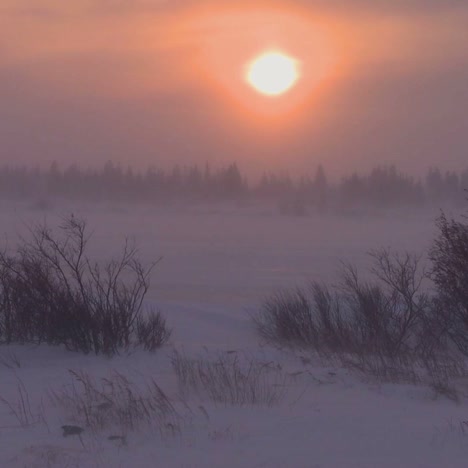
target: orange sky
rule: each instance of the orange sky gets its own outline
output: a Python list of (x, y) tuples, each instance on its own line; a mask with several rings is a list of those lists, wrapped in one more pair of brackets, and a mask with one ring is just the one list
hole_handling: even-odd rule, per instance
[[(455, 168), (468, 164), (467, 121), (468, 95), (468, 5), (457, 1), (413, 0), (389, 2), (376, 0), (231, 1), (123, 0), (2, 0), (0, 7), (0, 98), (4, 104), (0, 110), (1, 161), (81, 163), (86, 165), (111, 159), (137, 165), (206, 162), (221, 163), (236, 160), (247, 169), (261, 170), (273, 167), (301, 170), (322, 163), (332, 171), (358, 168), (393, 162), (405, 169), (425, 168), (433, 164)], [(274, 47), (300, 59), (303, 73), (297, 88), (279, 98), (267, 98), (254, 92), (244, 81), (245, 66), (254, 56)]]

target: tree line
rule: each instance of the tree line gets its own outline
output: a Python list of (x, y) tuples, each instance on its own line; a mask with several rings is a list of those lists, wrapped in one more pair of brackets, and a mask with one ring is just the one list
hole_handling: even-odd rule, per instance
[(93, 201), (162, 202), (174, 200), (210, 201), (227, 200), (269, 200), (277, 202), (286, 210), (299, 212), (309, 206), (314, 207), (320, 211), (336, 208), (349, 209), (360, 207), (389, 207), (405, 205), (417, 206), (435, 203), (461, 203), (465, 198), (468, 185), (468, 169), (461, 172), (443, 172), (437, 168), (432, 168), (422, 177), (417, 178), (401, 172), (394, 166), (379, 166), (366, 173), (353, 172), (336, 182), (330, 182), (323, 167), (319, 164), (311, 174), (293, 177), (286, 172), (265, 172), (258, 180), (250, 181), (241, 171), (236, 163), (214, 169), (208, 165), (175, 166), (168, 170), (151, 167), (142, 171), (108, 162), (99, 169), (86, 169), (73, 165), (62, 168), (55, 162), (47, 169), (3, 165), (0, 169), (0, 199), (24, 199), (45, 200), (58, 198)]

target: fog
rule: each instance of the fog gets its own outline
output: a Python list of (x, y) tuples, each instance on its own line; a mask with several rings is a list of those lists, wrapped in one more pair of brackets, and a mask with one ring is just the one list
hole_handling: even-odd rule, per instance
[(139, 255), (147, 263), (162, 258), (152, 276), (149, 298), (159, 304), (214, 305), (239, 308), (257, 306), (266, 296), (279, 289), (305, 285), (312, 281), (333, 283), (339, 280), (340, 261), (350, 261), (363, 271), (368, 265), (367, 253), (371, 250), (385, 247), (401, 252), (408, 251), (425, 256), (436, 232), (434, 222), (438, 212), (433, 210), (363, 214), (312, 214), (300, 217), (281, 214), (276, 207), (267, 204), (254, 206), (239, 206), (235, 204), (186, 206), (178, 205), (167, 207), (112, 204), (55, 203), (45, 211), (29, 203), (3, 202), (0, 206), (0, 222), (3, 240), (12, 248), (18, 243), (18, 235), (28, 238), (28, 228), (44, 221), (57, 232), (64, 216), (71, 212), (87, 220), (89, 230), (92, 234), (89, 255), (100, 262), (117, 257), (126, 237), (133, 239), (139, 247)]

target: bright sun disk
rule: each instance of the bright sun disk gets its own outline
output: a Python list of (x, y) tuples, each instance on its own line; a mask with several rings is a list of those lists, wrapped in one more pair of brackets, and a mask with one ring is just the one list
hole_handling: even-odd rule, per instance
[(248, 66), (246, 77), (247, 81), (254, 89), (263, 94), (270, 96), (278, 96), (290, 90), (296, 83), (300, 76), (298, 61), (291, 57), (279, 52), (268, 52), (254, 59)]

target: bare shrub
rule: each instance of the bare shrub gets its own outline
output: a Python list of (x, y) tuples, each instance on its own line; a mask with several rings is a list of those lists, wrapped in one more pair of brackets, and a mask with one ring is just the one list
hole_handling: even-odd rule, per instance
[[(342, 263), (341, 283), (331, 289), (316, 283), (308, 290), (300, 288), (275, 294), (266, 300), (252, 318), (258, 334), (267, 341), (274, 344), (312, 349), (327, 359), (338, 358), (344, 365), (381, 381), (399, 381), (428, 384), (435, 393), (457, 401), (459, 394), (454, 383), (459, 377), (468, 375), (461, 354), (468, 355), (468, 225), (447, 218), (442, 213), (437, 223), (440, 232), (430, 252), (432, 269), (429, 273), (421, 265), (420, 257), (407, 253), (399, 254), (383, 249), (370, 252), (372, 263), (370, 280), (363, 281), (354, 266)], [(426, 280), (433, 280), (437, 288), (435, 292), (426, 287)]]
[(89, 239), (85, 221), (72, 216), (64, 219), (57, 236), (47, 225), (38, 225), (30, 230), (30, 240), (21, 240), (15, 254), (0, 253), (0, 342), (45, 343), (56, 345), (61, 344), (74, 351), (114, 354), (121, 348), (127, 348), (133, 344), (142, 344), (146, 349), (153, 350), (161, 346), (168, 340), (170, 333), (160, 313), (151, 312), (146, 316), (143, 302), (149, 287), (149, 276), (157, 262), (145, 268), (137, 256), (137, 248), (126, 241), (119, 257), (101, 266), (88, 257), (86, 251)]
[(428, 296), (421, 292), (423, 280), (427, 277), (424, 271), (419, 265), (419, 258), (408, 254), (402, 256), (383, 250), (372, 252), (373, 266), (372, 271), (374, 279), (371, 283), (360, 280), (356, 268), (343, 263), (341, 283), (332, 290), (318, 283), (313, 283), (309, 290), (297, 289), (293, 291), (278, 293), (267, 299), (259, 311), (253, 315), (253, 321), (260, 336), (270, 342), (282, 345), (309, 347), (319, 352), (334, 353), (376, 354), (389, 358), (419, 352), (421, 348), (428, 349), (432, 341), (423, 340), (426, 318), (429, 314), (431, 302)]
[(437, 220), (437, 226), (439, 230), (439, 235), (435, 240), (430, 252), (430, 256), (432, 263), (432, 276), (437, 288), (439, 305), (438, 312), (439, 319), (444, 325), (445, 331), (464, 355), (468, 355), (468, 225), (455, 220), (449, 220), (443, 213)]
[(341, 288), (342, 296), (351, 319), (351, 331), (354, 338), (354, 346), (361, 352), (365, 350), (371, 353), (383, 354), (388, 357), (393, 357), (421, 351), (429, 347), (430, 343), (422, 332), (427, 330), (425, 325), (431, 306), (431, 301), (428, 295), (422, 291), (422, 285), (427, 276), (425, 270), (420, 267), (420, 257), (407, 253), (402, 255), (383, 249), (370, 252), (373, 263), (371, 270), (374, 278), (373, 282), (364, 282), (359, 280), (357, 271), (353, 266), (344, 265)]
[(457, 403), (461, 400), (461, 396), (456, 384), (457, 380), (464, 379), (468, 376), (468, 370), (464, 359), (453, 353), (449, 355), (440, 355), (422, 359), (422, 366), (425, 371), (426, 382), (433, 391), (435, 398), (441, 396), (449, 399)]
[(70, 371), (72, 378), (72, 383), (58, 391), (51, 392), (51, 401), (66, 411), (69, 418), (75, 423), (83, 426), (95, 432), (110, 428), (120, 430), (124, 433), (147, 428), (155, 428), (162, 434), (172, 434), (179, 431), (181, 418), (168, 397), (154, 380), (150, 380), (141, 389), (122, 374), (115, 372), (108, 378), (101, 378), (98, 382), (84, 371)]
[(162, 346), (162, 344), (166, 343), (170, 337), (171, 333), (166, 324), (166, 320), (159, 311), (152, 310), (144, 317), (138, 317), (136, 323), (137, 342), (147, 351), (153, 351)]
[(292, 291), (284, 291), (276, 293), (265, 301), (261, 310), (252, 316), (253, 321), (260, 336), (270, 342), (277, 342), (284, 345), (301, 345), (306, 346), (313, 343), (317, 333), (311, 312), (311, 302), (304, 291), (300, 289)]
[(218, 403), (236, 405), (261, 405), (272, 406), (280, 401), (284, 397), (288, 381), (282, 372), (271, 363), (263, 363), (247, 358), (242, 362), (236, 354), (221, 354), (214, 361), (202, 358), (189, 358), (176, 351), (172, 357), (172, 366), (177, 376), (180, 389), (182, 393), (191, 391), (202, 397), (207, 397), (213, 401)]

